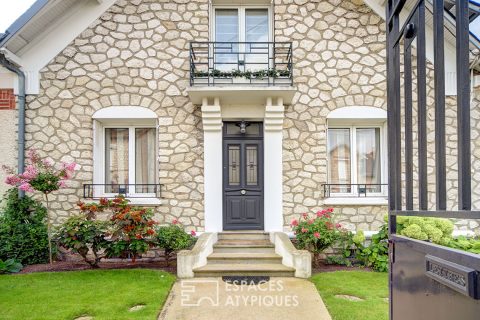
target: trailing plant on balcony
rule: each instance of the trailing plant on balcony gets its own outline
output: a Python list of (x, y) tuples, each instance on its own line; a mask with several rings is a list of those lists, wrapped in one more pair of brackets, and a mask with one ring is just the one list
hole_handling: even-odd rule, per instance
[(275, 69), (271, 68), (271, 69), (260, 70), (254, 71), (242, 71), (238, 70), (226, 71), (222, 71), (215, 69), (207, 71), (197, 71), (193, 74), (195, 78), (204, 78), (208, 77), (221, 78), (245, 78), (250, 80), (253, 79), (278, 78), (290, 77), (290, 70), (283, 70)]
[[(27, 165), (25, 171), (20, 174), (16, 174), (13, 169), (3, 165), (3, 168), (8, 174), (5, 183), (13, 186), (22, 191), (29, 192), (39, 191), (44, 195), (46, 202), (47, 210), (49, 206), (49, 194), (62, 188), (66, 187), (68, 180), (72, 178), (77, 166), (75, 162), (68, 163), (63, 162), (58, 165), (46, 158), (42, 159), (35, 149), (30, 149), (27, 153)], [(49, 257), (50, 263), (53, 263), (52, 244), (52, 225), (50, 216), (47, 211), (47, 221), (48, 237)]]

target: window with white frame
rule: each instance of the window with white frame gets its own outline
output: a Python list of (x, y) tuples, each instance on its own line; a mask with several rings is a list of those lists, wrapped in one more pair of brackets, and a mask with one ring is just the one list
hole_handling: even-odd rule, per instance
[(112, 106), (97, 110), (92, 116), (93, 122), (93, 183), (87, 191), (87, 195), (94, 198), (105, 197), (112, 197), (117, 194), (122, 194), (128, 197), (142, 199), (147, 198), (152, 199), (148, 204), (154, 204), (154, 198), (159, 197), (159, 190), (157, 170), (157, 145), (158, 135), (157, 131), (158, 117), (155, 112), (145, 107), (133, 106)]
[(380, 196), (385, 195), (386, 187), (382, 185), (386, 177), (384, 172), (386, 160), (384, 142), (385, 142), (383, 125), (351, 125), (347, 126), (343, 125), (329, 125), (327, 137), (328, 171), (328, 190), (330, 195), (334, 194), (337, 196), (357, 196), (375, 195)]
[(111, 127), (104, 127), (104, 171), (105, 193), (145, 194), (154, 193), (156, 180), (156, 169), (155, 162), (156, 128), (146, 127), (136, 127), (115, 126)]
[(254, 44), (259, 42), (264, 43), (270, 41), (272, 26), (271, 28), (270, 6), (229, 6), (215, 6), (213, 9), (214, 16), (212, 29), (213, 31), (212, 38), (217, 42), (215, 49), (215, 68), (222, 71), (228, 71), (239, 68), (239, 61), (249, 71), (264, 69), (268, 69), (269, 58), (266, 44)]

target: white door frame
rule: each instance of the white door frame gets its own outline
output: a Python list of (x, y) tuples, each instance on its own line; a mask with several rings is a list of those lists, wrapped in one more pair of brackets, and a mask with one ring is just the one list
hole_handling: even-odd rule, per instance
[[(223, 161), (222, 157), (223, 139), (222, 129), (223, 121), (228, 119), (223, 119), (219, 98), (213, 98), (213, 104), (209, 104), (208, 99), (204, 98), (202, 102), (202, 115), (204, 135), (204, 215), (206, 232), (223, 232)], [(282, 162), (282, 137), (284, 110), (283, 99), (278, 97), (276, 106), (272, 104), (273, 99), (269, 97), (262, 112), (264, 125), (264, 163), (269, 165), (264, 165), (264, 228), (266, 232), (283, 231), (283, 195)], [(236, 118), (243, 119), (249, 119), (241, 110)]]

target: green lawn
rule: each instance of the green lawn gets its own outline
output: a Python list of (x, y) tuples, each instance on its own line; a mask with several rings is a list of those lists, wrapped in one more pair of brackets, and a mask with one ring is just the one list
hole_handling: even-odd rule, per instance
[[(69, 272), (43, 273), (36, 273), (21, 275), (0, 275), (0, 319), (65, 319), (70, 320), (83, 315), (93, 316), (95, 320), (106, 319), (113, 319), (117, 320), (126, 319), (156, 319), (175, 279), (173, 275), (161, 271), (141, 269), (131, 270), (96, 270)], [(129, 308), (142, 303), (146, 308), (133, 312), (128, 311)]]
[[(385, 300), (388, 296), (388, 273), (356, 271), (339, 271), (337, 272), (325, 272), (314, 275), (311, 279), (315, 284), (331, 315), (334, 320), (388, 320), (388, 304)], [(348, 295), (358, 297), (364, 299), (364, 301), (352, 301), (334, 297), (337, 295)]]

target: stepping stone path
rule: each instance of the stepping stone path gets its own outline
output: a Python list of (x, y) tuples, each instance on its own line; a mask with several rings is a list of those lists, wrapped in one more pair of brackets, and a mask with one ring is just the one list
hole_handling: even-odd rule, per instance
[(93, 317), (89, 316), (83, 316), (79, 317), (74, 319), (75, 320), (93, 320)]
[(145, 308), (147, 306), (143, 305), (137, 305), (132, 307), (128, 310), (131, 312), (139, 311), (140, 310)]
[(351, 301), (364, 301), (364, 299), (354, 296), (348, 295), (335, 295), (336, 298), (338, 298)]

